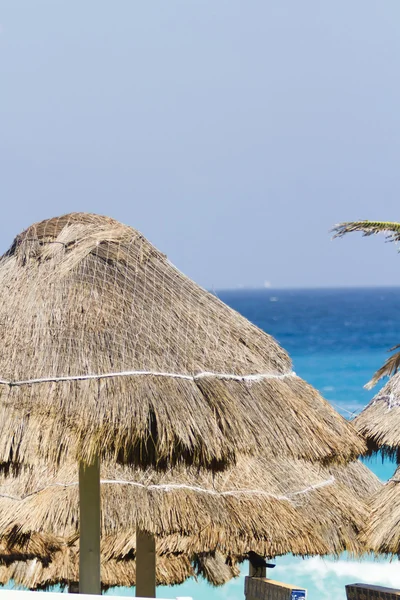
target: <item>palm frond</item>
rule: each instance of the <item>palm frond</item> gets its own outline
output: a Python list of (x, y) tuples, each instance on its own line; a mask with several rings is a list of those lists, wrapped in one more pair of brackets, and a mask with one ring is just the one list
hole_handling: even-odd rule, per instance
[(364, 236), (369, 236), (384, 232), (388, 241), (392, 241), (396, 242), (400, 241), (400, 223), (394, 222), (372, 221), (365, 220), (363, 221), (345, 222), (337, 225), (331, 230), (334, 234), (333, 239), (344, 236), (345, 234), (353, 232), (362, 232)]
[[(397, 353), (388, 358), (382, 367), (375, 373), (373, 377), (365, 386), (366, 389), (370, 389), (375, 386), (378, 381), (385, 376), (389, 377), (393, 375), (399, 370), (400, 366), (400, 352)], [(388, 350), (392, 351), (400, 348), (400, 344)]]

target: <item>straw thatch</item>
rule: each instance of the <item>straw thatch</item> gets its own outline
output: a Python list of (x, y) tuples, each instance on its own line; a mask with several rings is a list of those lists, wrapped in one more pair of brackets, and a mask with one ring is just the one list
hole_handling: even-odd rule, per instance
[[(13, 524), (3, 528), (0, 535), (0, 554), (4, 559), (7, 555), (10, 561), (19, 559), (24, 560), (31, 558), (40, 557), (45, 560), (49, 558), (52, 553), (60, 549), (65, 544), (65, 540), (48, 533), (41, 533), (36, 531), (27, 533), (23, 533), (20, 529), (18, 524)], [(16, 475), (12, 475), (4, 476), (4, 473), (0, 478), (1, 499), (0, 499), (1, 509), (7, 513), (12, 514), (18, 500), (12, 494), (12, 490), (9, 485), (15, 489)]]
[(366, 438), (370, 454), (379, 452), (385, 455), (396, 457), (399, 463), (400, 455), (400, 373), (393, 376), (356, 418), (353, 422), (358, 431)]
[(369, 507), (369, 516), (361, 536), (361, 542), (370, 550), (382, 554), (389, 554), (400, 555), (400, 467), (398, 467), (393, 477), (372, 497)]
[(289, 357), (272, 338), (179, 272), (168, 260), (137, 231), (107, 217), (78, 213), (37, 223), (16, 237), (9, 251), (0, 259), (0, 323), (2, 338), (0, 352), (0, 460), (34, 462), (40, 457), (57, 464), (66, 454), (89, 463), (98, 454), (142, 466), (170, 464), (183, 461), (216, 469), (233, 462), (238, 452), (261, 452), (268, 456), (289, 456), (314, 460), (340, 458), (348, 461), (363, 452), (365, 446), (353, 429), (317, 392), (294, 374)]
[(65, 540), (58, 539), (55, 543), (55, 536), (38, 534), (34, 532), (28, 535), (24, 535), (15, 528), (14, 530), (5, 532), (0, 541), (0, 563), (8, 564), (17, 560), (22, 561), (30, 560), (35, 558), (39, 558), (45, 563), (49, 562), (53, 554), (61, 549), (65, 544)]
[[(398, 465), (400, 461), (400, 372), (391, 377), (387, 383), (356, 418), (353, 423), (367, 441), (369, 454), (380, 453), (384, 457), (396, 458)], [(373, 496), (369, 508), (369, 515), (359, 540), (368, 549), (377, 553), (386, 554), (400, 554), (400, 489), (398, 485), (400, 481), (400, 466), (393, 477)]]
[(51, 555), (65, 545), (65, 540), (52, 535), (35, 532), (30, 532), (29, 534), (25, 534), (20, 531), (18, 526), (8, 528), (2, 532), (0, 540), (0, 553), (3, 561), (7, 560), (11, 562), (15, 560), (28, 560), (34, 558), (39, 557), (45, 562), (50, 559)]
[[(181, 467), (165, 472), (135, 470), (127, 467), (103, 466), (103, 477), (101, 486), (103, 551), (108, 557), (125, 558), (133, 547), (131, 541), (136, 528), (153, 533), (160, 540), (168, 538), (169, 552), (182, 551), (180, 539), (173, 548), (174, 536), (186, 538), (186, 551), (199, 552), (220, 550), (224, 554), (241, 555), (251, 549), (270, 556), (291, 552), (300, 555), (339, 553), (344, 550), (356, 553), (363, 551), (356, 538), (366, 516), (364, 489), (374, 491), (375, 479), (360, 462), (348, 467), (337, 467), (335, 476), (323, 467), (289, 459), (271, 460), (240, 457), (237, 466), (217, 474)], [(14, 527), (23, 537), (32, 533), (72, 539), (79, 532), (78, 493), (76, 466), (65, 466), (57, 473), (48, 473), (45, 468), (30, 470), (8, 479), (7, 489), (22, 498), (11, 507), (0, 502), (0, 534)], [(364, 483), (360, 497), (342, 481), (347, 468), (351, 470), (351, 475), (346, 474), (358, 487), (357, 478)], [(118, 536), (117, 540), (107, 541), (108, 536)]]
[[(11, 580), (16, 584), (33, 590), (46, 589), (57, 584), (70, 586), (79, 582), (79, 551), (77, 546), (66, 547), (54, 554), (50, 562), (44, 563), (37, 559), (25, 561), (17, 560), (8, 564), (0, 564), (0, 584), (4, 585)], [(219, 552), (198, 554), (190, 558), (182, 554), (177, 555), (171, 554), (158, 555), (156, 562), (156, 585), (179, 585), (189, 578), (201, 576), (214, 586), (221, 586), (240, 573), (238, 566), (229, 561)], [(102, 558), (101, 565), (101, 586), (103, 591), (112, 587), (131, 587), (136, 585), (136, 563), (134, 559), (119, 560)]]
[(369, 499), (383, 487), (381, 480), (364, 464), (361, 461), (357, 460), (345, 466), (330, 465), (329, 471), (335, 478), (339, 482), (345, 486), (349, 490), (359, 499), (369, 502)]
[(3, 586), (7, 584), (10, 580), (10, 571), (9, 566), (4, 564), (0, 564), (0, 585)]
[(240, 570), (238, 566), (229, 561), (219, 552), (215, 552), (214, 554), (201, 553), (195, 556), (194, 560), (195, 572), (203, 577), (210, 583), (215, 586), (219, 586), (223, 585), (233, 578), (239, 576)]
[[(17, 584), (32, 590), (45, 589), (55, 585), (70, 585), (79, 582), (79, 553), (75, 552), (67, 555), (59, 552), (49, 564), (45, 565), (39, 560), (24, 562), (17, 561), (9, 565), (0, 576), (2, 580), (6, 582), (12, 580)], [(187, 579), (195, 574), (190, 561), (183, 556), (172, 556), (168, 557), (161, 557), (157, 560), (156, 571), (156, 579), (157, 585), (170, 585), (183, 583)], [(102, 591), (116, 586), (131, 587), (136, 584), (136, 569), (135, 562), (131, 560), (125, 561), (108, 561), (101, 564)]]

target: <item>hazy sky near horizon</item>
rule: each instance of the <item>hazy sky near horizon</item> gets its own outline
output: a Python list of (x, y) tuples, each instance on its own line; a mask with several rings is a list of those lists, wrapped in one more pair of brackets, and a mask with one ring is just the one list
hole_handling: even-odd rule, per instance
[(139, 229), (183, 271), (207, 288), (262, 286), (267, 280), (275, 287), (398, 285), (400, 260), (395, 247), (380, 238), (361, 239), (358, 234), (331, 243), (329, 229), (338, 221), (358, 219), (400, 220), (400, 128), (399, 37), (400, 3), (396, 0), (337, 0), (333, 2), (286, 0), (168, 0), (162, 1), (110, 0), (3, 0), (0, 5), (0, 185), (1, 192), (0, 251), (6, 250), (15, 234), (32, 222), (71, 211), (88, 211), (108, 214)]

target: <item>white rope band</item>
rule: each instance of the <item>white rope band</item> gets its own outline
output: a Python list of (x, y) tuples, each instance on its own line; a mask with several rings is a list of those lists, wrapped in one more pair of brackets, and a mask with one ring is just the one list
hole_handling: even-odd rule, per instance
[(363, 410), (367, 410), (371, 406), (373, 406), (382, 402), (386, 404), (389, 412), (392, 408), (396, 408), (400, 406), (400, 399), (398, 395), (392, 392), (385, 394), (379, 395), (371, 400), (370, 404)]
[(22, 380), (17, 381), (7, 380), (0, 378), (0, 384), (10, 386), (18, 386), (42, 383), (72, 381), (89, 380), (118, 377), (135, 376), (148, 376), (163, 377), (187, 380), (195, 382), (200, 379), (208, 377), (213, 377), (217, 379), (254, 382), (266, 379), (283, 379), (289, 377), (298, 377), (294, 371), (281, 374), (257, 374), (241, 375), (207, 372), (201, 372), (195, 375), (181, 374), (165, 372), (149, 371), (125, 371), (123, 372), (115, 372), (99, 374), (70, 376), (50, 377)]
[[(282, 501), (287, 501), (292, 502), (294, 497), (331, 485), (336, 481), (333, 475), (329, 479), (307, 487), (301, 490), (290, 493), (286, 495), (277, 495), (261, 490), (252, 490), (248, 489), (242, 490), (235, 490), (219, 491), (186, 484), (150, 484), (148, 485), (137, 482), (122, 480), (100, 480), (100, 484), (115, 485), (125, 485), (137, 487), (148, 490), (159, 490), (167, 493), (177, 490), (186, 490), (198, 493), (216, 496), (263, 496)], [(79, 486), (79, 481), (68, 483), (55, 483), (30, 493), (22, 497), (11, 496), (0, 492), (0, 497), (6, 498), (18, 501), (22, 501), (53, 487), (60, 487), (65, 488)]]

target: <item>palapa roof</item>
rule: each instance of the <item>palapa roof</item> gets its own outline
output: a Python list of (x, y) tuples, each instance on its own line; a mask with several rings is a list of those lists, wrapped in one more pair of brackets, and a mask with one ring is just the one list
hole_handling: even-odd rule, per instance
[[(400, 463), (400, 373), (395, 373), (358, 416), (354, 419), (354, 424), (367, 441), (369, 453), (380, 453), (385, 456), (395, 457)], [(369, 505), (369, 515), (360, 537), (361, 542), (370, 550), (381, 554), (400, 554), (400, 531), (399, 527), (400, 511), (400, 467), (398, 467), (394, 476), (374, 494)]]
[(8, 564), (17, 560), (21, 561), (25, 561), (39, 557), (45, 563), (49, 561), (54, 552), (58, 551), (65, 545), (65, 541), (61, 539), (55, 540), (53, 536), (37, 534), (34, 532), (28, 535), (22, 535), (15, 527), (14, 531), (10, 530), (4, 532), (0, 540), (0, 562)]
[[(45, 589), (58, 584), (63, 585), (70, 585), (79, 581), (79, 553), (76, 549), (58, 553), (49, 564), (43, 564), (40, 560), (36, 559), (24, 562), (16, 561), (6, 566), (0, 566), (0, 582), (4, 584), (11, 580), (18, 584), (33, 590)], [(195, 571), (190, 561), (184, 556), (159, 556), (156, 563), (156, 585), (171, 585), (183, 583), (187, 578), (195, 576)], [(101, 563), (102, 590), (117, 586), (130, 587), (134, 586), (136, 582), (136, 564), (134, 560), (119, 561), (109, 560)]]
[[(336, 467), (334, 474), (320, 465), (297, 460), (240, 457), (236, 466), (216, 474), (183, 466), (162, 473), (150, 468), (145, 471), (121, 466), (103, 465), (101, 489), (103, 552), (107, 558), (127, 558), (135, 547), (134, 536), (137, 527), (156, 536), (160, 554), (164, 551), (194, 553), (220, 551), (226, 555), (242, 555), (251, 549), (269, 556), (291, 553), (303, 555), (340, 553), (344, 550), (356, 553), (363, 551), (356, 539), (367, 515), (365, 503), (366, 493), (376, 491), (376, 480), (368, 469), (358, 462), (348, 467)], [(31, 533), (75, 539), (79, 531), (77, 466), (63, 466), (58, 473), (49, 473), (44, 467), (28, 470), (7, 478), (7, 493), (22, 499), (2, 505), (2, 488), (0, 484), (0, 533), (6, 538), (11, 527), (25, 537)], [(345, 484), (351, 478), (353, 487)]]
[(45, 562), (49, 560), (54, 552), (59, 551), (65, 544), (65, 540), (49, 534), (42, 534), (35, 532), (31, 532), (28, 534), (23, 534), (17, 526), (3, 531), (0, 540), (0, 555), (3, 562), (12, 562), (16, 560), (24, 561), (38, 557)]
[(311, 460), (352, 459), (364, 451), (364, 444), (354, 430), (313, 388), (294, 374), (289, 356), (271, 337), (178, 271), (165, 257), (136, 230), (107, 217), (83, 213), (74, 213), (32, 225), (17, 237), (0, 262), (0, 461), (25, 461), (33, 464), (38, 456), (57, 464), (66, 454), (90, 463), (96, 454), (143, 466), (155, 464), (159, 467), (181, 461), (216, 469), (234, 461), (238, 453), (262, 453), (269, 457), (286, 456)]
[(387, 554), (400, 555), (400, 478), (400, 467), (398, 467), (393, 477), (379, 490), (373, 496), (369, 504), (369, 515), (361, 535), (361, 542), (365, 545), (367, 549), (380, 554)]
[[(25, 560), (32, 559), (39, 556), (45, 561), (49, 559), (51, 554), (59, 550), (65, 544), (65, 540), (49, 533), (31, 532), (25, 534), (20, 530), (19, 525), (15, 524), (8, 527), (3, 528), (0, 535), (0, 555), (3, 561), (7, 559), (10, 562), (16, 560)], [(17, 489), (16, 483), (18, 476), (18, 471), (6, 472), (0, 472), (0, 503), (3, 510), (12, 513), (15, 507), (19, 497), (13, 494)], [(29, 485), (29, 473), (27, 469), (25, 471), (25, 479), (26, 485)]]
[(381, 490), (383, 485), (381, 481), (366, 465), (359, 460), (357, 460), (344, 466), (342, 465), (329, 465), (329, 472), (334, 476), (337, 481), (346, 486), (357, 498), (367, 500), (378, 491)]
[[(43, 536), (43, 546), (30, 546), (29, 553), (17, 543), (12, 546), (12, 538), (4, 536), (0, 542), (0, 586), (13, 579), (16, 584), (33, 589), (47, 588), (55, 584), (68, 585), (79, 580), (79, 548), (76, 535), (69, 540), (59, 539), (57, 545), (51, 542), (51, 536)], [(167, 536), (157, 541), (156, 577), (157, 585), (176, 585), (184, 582), (187, 578), (201, 576), (214, 586), (220, 586), (239, 575), (240, 571), (236, 563), (246, 557), (225, 557), (219, 551), (200, 552), (184, 543), (177, 543), (179, 536)], [(115, 552), (109, 552), (108, 549), (115, 549), (120, 541), (120, 536), (109, 536), (102, 540), (101, 557), (101, 572), (102, 590), (116, 586), (132, 587), (136, 584), (136, 542), (135, 535), (129, 551), (123, 557), (115, 558)], [(28, 544), (31, 536), (26, 536)]]
[(400, 451), (400, 372), (391, 377), (384, 387), (379, 391), (371, 401), (355, 419), (353, 422), (358, 431), (366, 438), (370, 454), (379, 452), (385, 455), (395, 456), (399, 463)]

